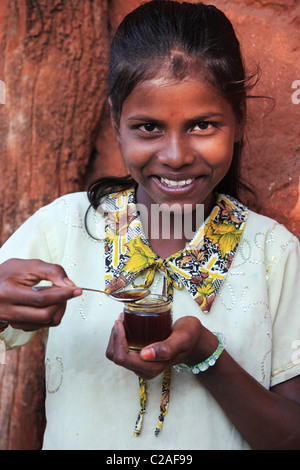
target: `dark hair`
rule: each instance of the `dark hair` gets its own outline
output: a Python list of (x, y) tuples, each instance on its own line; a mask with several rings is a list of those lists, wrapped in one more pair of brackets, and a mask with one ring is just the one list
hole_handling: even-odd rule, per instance
[[(118, 121), (121, 115), (123, 103), (139, 82), (166, 74), (171, 77), (180, 80), (192, 74), (205, 79), (219, 89), (231, 104), (237, 119), (241, 122), (245, 121), (247, 91), (254, 86), (253, 82), (254, 74), (250, 77), (246, 77), (240, 46), (232, 25), (223, 12), (211, 5), (163, 0), (154, 0), (140, 6), (126, 16), (119, 26), (111, 43), (110, 62), (108, 81), (108, 96), (111, 102), (114, 117)], [(243, 140), (234, 144), (234, 149), (232, 163), (225, 177), (216, 188), (216, 192), (226, 193), (238, 198), (240, 188), (251, 190), (242, 179), (240, 175), (240, 162), (243, 146)], [(89, 199), (93, 207), (97, 207), (102, 196), (116, 187), (125, 188), (137, 185), (129, 174), (124, 180), (101, 178), (91, 184), (88, 191)]]

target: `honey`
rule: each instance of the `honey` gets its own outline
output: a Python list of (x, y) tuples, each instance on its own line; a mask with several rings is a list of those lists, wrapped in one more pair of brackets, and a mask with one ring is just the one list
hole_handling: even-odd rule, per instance
[(165, 340), (171, 333), (172, 329), (172, 318), (170, 302), (166, 297), (154, 294), (150, 294), (149, 296), (133, 303), (125, 303), (124, 310), (124, 324), (129, 350), (139, 351), (149, 344), (156, 342)]

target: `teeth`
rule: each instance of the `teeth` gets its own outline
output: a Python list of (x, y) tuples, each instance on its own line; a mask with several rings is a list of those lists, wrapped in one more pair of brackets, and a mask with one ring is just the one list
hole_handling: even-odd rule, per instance
[(171, 180), (164, 178), (161, 177), (161, 181), (166, 185), (170, 187), (181, 187), (192, 183), (193, 181), (193, 179), (182, 180), (180, 181)]

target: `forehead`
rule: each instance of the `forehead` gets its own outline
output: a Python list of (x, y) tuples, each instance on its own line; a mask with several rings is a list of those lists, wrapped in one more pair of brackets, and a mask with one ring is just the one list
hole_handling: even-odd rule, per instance
[(225, 112), (233, 111), (231, 106), (222, 94), (211, 84), (204, 80), (194, 79), (186, 79), (179, 81), (162, 77), (158, 77), (153, 79), (140, 82), (123, 103), (122, 115), (137, 112), (149, 112), (157, 114), (161, 112), (169, 112), (174, 114), (176, 111), (187, 114), (192, 114), (202, 112), (220, 112), (221, 108)]

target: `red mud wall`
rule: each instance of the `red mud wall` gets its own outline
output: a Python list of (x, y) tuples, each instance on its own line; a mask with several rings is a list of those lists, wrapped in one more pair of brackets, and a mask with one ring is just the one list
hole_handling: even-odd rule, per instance
[[(140, 0), (54, 0), (50, 1), (0, 0), (0, 85), (6, 85), (6, 101), (0, 86), (0, 229), (1, 243), (37, 208), (64, 193), (83, 189), (88, 179), (117, 172), (120, 176), (126, 173), (110, 124), (104, 98), (109, 32), (114, 29), (125, 14), (140, 4)], [(222, 9), (231, 19), (239, 37), (250, 73), (259, 64), (262, 70), (261, 80), (252, 94), (268, 96), (274, 100), (250, 100), (247, 130), (248, 142), (243, 163), (243, 175), (257, 188), (263, 213), (277, 219), (299, 236), (300, 232), (299, 170), (300, 142), (300, 1), (295, 0), (213, 0), (208, 2)], [(43, 409), (43, 351), (38, 337), (33, 344), (6, 354), (6, 364), (0, 364), (0, 449), (40, 449), (44, 424)]]
[[(260, 81), (250, 94), (266, 96), (273, 99), (249, 100), (249, 116), (247, 128), (247, 144), (243, 166), (243, 176), (256, 187), (261, 206), (261, 212), (284, 224), (299, 237), (300, 233), (300, 210), (299, 187), (300, 163), (300, 0), (211, 0), (203, 3), (212, 4), (224, 11), (232, 22), (239, 38), (248, 71), (252, 73), (259, 65), (262, 75)], [(94, 168), (96, 174), (111, 172), (109, 156), (113, 153), (116, 157), (118, 149), (111, 135), (110, 124), (103, 118), (101, 131), (96, 145), (99, 155)], [(114, 0), (111, 11), (112, 24), (115, 28), (124, 15), (140, 3), (136, 0)], [(124, 171), (121, 164), (120, 173)]]

